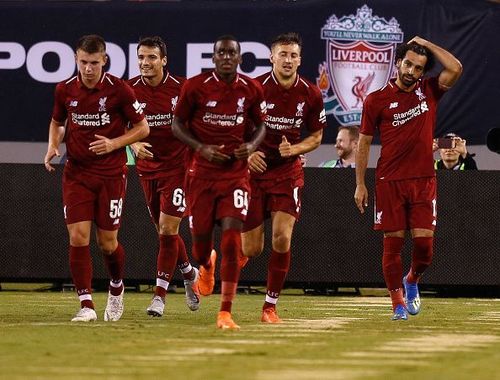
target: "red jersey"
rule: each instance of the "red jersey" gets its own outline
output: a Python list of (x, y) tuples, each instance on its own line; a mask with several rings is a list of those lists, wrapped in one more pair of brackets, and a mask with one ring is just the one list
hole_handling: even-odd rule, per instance
[[(238, 74), (233, 82), (228, 84), (220, 79), (214, 71), (203, 73), (187, 80), (182, 89), (180, 98), (174, 114), (182, 120), (198, 140), (204, 144), (213, 145), (224, 145), (223, 152), (234, 157), (233, 151), (248, 139), (255, 125), (261, 124), (265, 120), (266, 107), (262, 87), (249, 77)], [(192, 176), (207, 179), (228, 179), (239, 178), (247, 175), (248, 166), (246, 160), (238, 160), (234, 158), (223, 164), (210, 162), (196, 152), (192, 157), (188, 173)]]
[(397, 180), (422, 177), (431, 177), (435, 175), (432, 145), (436, 120), (437, 104), (444, 93), (439, 87), (437, 77), (420, 79), (416, 84), (415, 89), (410, 92), (403, 91), (395, 83), (395, 79), (391, 79), (386, 86), (369, 94), (364, 100), (360, 132), (366, 135), (374, 136), (375, 129), (378, 129), (381, 143), (381, 153), (377, 164), (376, 175), (376, 180)]
[(278, 151), (284, 135), (290, 144), (297, 144), (302, 140), (301, 133), (306, 128), (311, 134), (326, 127), (326, 116), (322, 96), (318, 88), (310, 82), (298, 75), (294, 84), (288, 90), (280, 85), (273, 72), (269, 72), (255, 79), (262, 84), (267, 107), (267, 114), (265, 122), (266, 128), (266, 137), (257, 150), (264, 152), (267, 169), (264, 173), (251, 173), (252, 177), (264, 179), (290, 178), (302, 173), (302, 167), (299, 157), (283, 158)]
[(55, 121), (62, 122), (66, 121), (66, 143), (68, 164), (74, 167), (78, 167), (97, 175), (108, 176), (120, 175), (127, 160), (126, 149), (122, 148), (103, 155), (97, 155), (89, 149), (89, 144), (96, 139), (95, 134), (102, 135), (111, 139), (124, 134), (128, 122), (135, 124), (144, 119), (144, 114), (131, 88), (122, 80), (108, 73), (104, 73), (96, 87), (92, 89), (86, 88), (81, 81), (79, 75), (57, 85), (55, 91), (55, 100), (52, 117)]
[(168, 72), (162, 82), (157, 86), (153, 87), (147, 84), (140, 75), (127, 81), (134, 90), (144, 112), (150, 128), (150, 132), (149, 136), (141, 141), (150, 143), (152, 147), (146, 148), (153, 153), (153, 159), (142, 159), (136, 160), (136, 166), (139, 173), (142, 177), (151, 179), (175, 175), (185, 172), (185, 155), (188, 147), (174, 136), (172, 132), (171, 127), (173, 116), (173, 111), (177, 104), (182, 86), (185, 81), (184, 77), (173, 76)]

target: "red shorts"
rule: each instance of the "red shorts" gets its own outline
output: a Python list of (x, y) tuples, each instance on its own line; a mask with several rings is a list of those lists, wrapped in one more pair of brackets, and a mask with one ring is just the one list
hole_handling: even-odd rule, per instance
[(121, 177), (115, 177), (107, 178), (98, 176), (82, 171), (70, 168), (66, 165), (64, 170), (62, 179), (64, 212), (66, 224), (71, 224), (83, 221), (94, 221), (98, 227), (104, 230), (117, 230), (120, 226), (125, 197), (127, 181), (125, 172)]
[(302, 193), (304, 182), (303, 176), (296, 178), (276, 180), (263, 180), (251, 179), (250, 183), (251, 187), (251, 200), (249, 208), (248, 216), (243, 229), (244, 232), (249, 231), (261, 225), (267, 217), (268, 219), (272, 212), (281, 211), (290, 214), (298, 221), (300, 214)]
[(193, 235), (203, 235), (212, 233), (215, 222), (227, 217), (231, 217), (245, 222), (248, 211), (249, 192), (250, 188), (248, 181), (248, 177), (228, 180), (209, 180), (192, 177), (187, 177), (186, 197), (190, 212), (190, 225)]
[(140, 176), (140, 180), (143, 190), (150, 215), (154, 223), (158, 224), (160, 215), (160, 211), (168, 215), (180, 218), (183, 218), (186, 208), (186, 204), (184, 194), (184, 175), (176, 175), (157, 179), (145, 179)]
[(405, 230), (419, 228), (433, 230), (435, 229), (437, 216), (436, 207), (436, 177), (421, 178), (392, 181), (381, 181), (376, 183), (375, 197), (374, 226), (374, 230), (393, 231)]

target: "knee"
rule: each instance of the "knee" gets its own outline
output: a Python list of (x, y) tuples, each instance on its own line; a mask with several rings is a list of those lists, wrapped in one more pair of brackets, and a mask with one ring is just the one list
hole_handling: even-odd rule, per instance
[(242, 248), (243, 254), (244, 256), (249, 257), (256, 257), (260, 255), (262, 253), (264, 246), (263, 242), (253, 241), (243, 240)]
[(273, 232), (272, 245), (272, 246), (275, 251), (282, 252), (286, 252), (290, 250), (291, 240), (291, 236), (290, 236), (282, 231), (278, 230)]
[(82, 246), (86, 246), (90, 244), (90, 238), (89, 234), (88, 234), (83, 231), (79, 230), (75, 230), (70, 232), (69, 239), (70, 241), (70, 245), (76, 247)]
[(118, 241), (115, 239), (105, 239), (101, 238), (97, 240), (98, 249), (99, 248), (101, 252), (105, 255), (110, 255), (114, 252), (115, 252), (118, 246)]

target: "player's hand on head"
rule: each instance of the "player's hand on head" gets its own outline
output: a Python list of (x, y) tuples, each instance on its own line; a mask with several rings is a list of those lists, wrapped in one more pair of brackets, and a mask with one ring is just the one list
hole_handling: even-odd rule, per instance
[(253, 172), (262, 173), (266, 171), (267, 167), (267, 165), (265, 161), (265, 155), (263, 152), (259, 151), (254, 151), (248, 158), (249, 169)]
[(289, 143), (286, 137), (287, 136), (282, 135), (282, 140), (279, 146), (279, 150), (281, 157), (288, 158), (286, 157), (290, 157), (293, 155), (292, 151), (292, 147), (291, 143)]
[(116, 148), (113, 142), (113, 140), (101, 135), (96, 134), (94, 135), (96, 139), (96, 140), (90, 143), (89, 146), (89, 150), (93, 152), (97, 155), (102, 155), (114, 151)]

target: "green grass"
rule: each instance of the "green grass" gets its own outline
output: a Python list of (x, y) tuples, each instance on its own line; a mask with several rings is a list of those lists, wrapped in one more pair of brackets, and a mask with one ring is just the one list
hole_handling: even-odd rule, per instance
[(106, 300), (106, 293), (94, 293), (99, 320), (93, 323), (79, 324), (68, 322), (79, 308), (73, 292), (36, 292), (3, 290), (0, 294), (0, 379), (229, 379), (243, 380), (362, 379), (500, 379), (500, 299), (424, 298), (421, 314), (406, 321), (390, 321), (390, 300), (384, 296), (305, 296), (297, 292), (287, 292), (280, 298), (279, 311), (285, 323), (281, 325), (263, 325), (259, 321), (263, 295), (238, 295), (233, 312), (234, 320), (241, 325), (241, 331), (220, 331), (215, 328), (215, 316), (218, 309), (219, 295), (202, 298), (202, 308), (197, 312), (190, 312), (185, 305), (183, 294), (168, 294), (165, 317), (151, 318), (144, 314), (152, 293), (126, 293), (126, 308), (123, 318), (115, 323), (106, 323), (101, 319)]

